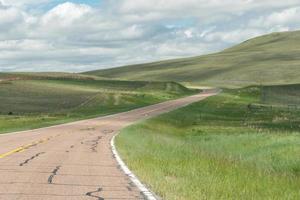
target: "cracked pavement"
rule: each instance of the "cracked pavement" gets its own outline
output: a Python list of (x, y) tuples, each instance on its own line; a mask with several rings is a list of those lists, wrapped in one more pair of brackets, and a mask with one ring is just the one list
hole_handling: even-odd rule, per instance
[(0, 135), (0, 199), (3, 200), (75, 200), (92, 199), (99, 200), (108, 199), (115, 200), (146, 199), (139, 190), (121, 170), (111, 151), (110, 141), (114, 135), (123, 128), (142, 119), (146, 119), (178, 108), (203, 99), (209, 96), (217, 94), (217, 90), (206, 90), (203, 93), (142, 108), (119, 114), (87, 120), (80, 121), (51, 127), (17, 133)]

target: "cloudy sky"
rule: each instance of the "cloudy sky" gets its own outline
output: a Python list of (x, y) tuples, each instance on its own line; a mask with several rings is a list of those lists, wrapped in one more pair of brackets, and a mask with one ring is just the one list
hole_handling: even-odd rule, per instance
[(113, 67), (128, 64), (204, 54), (220, 50), (238, 43), (249, 38), (271, 32), (293, 30), (300, 28), (300, 0), (290, 0), (279, 1), (271, 0), (71, 0), (67, 1), (59, 0), (0, 0), (0, 71), (67, 71), (74, 72)]

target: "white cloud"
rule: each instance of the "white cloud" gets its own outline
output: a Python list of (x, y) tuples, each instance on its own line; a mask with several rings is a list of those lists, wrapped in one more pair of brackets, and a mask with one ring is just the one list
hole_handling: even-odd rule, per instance
[(216, 42), (217, 41), (221, 43), (237, 43), (243, 41), (247, 39), (261, 35), (265, 32), (264, 31), (257, 29), (250, 29), (246, 28), (248, 29), (238, 29), (230, 31), (219, 31), (211, 33), (205, 36), (204, 39), (209, 42), (215, 41), (213, 42)]
[(294, 7), (290, 8), (279, 11), (274, 12), (268, 15), (262, 16), (257, 19), (251, 20), (249, 24), (252, 26), (261, 27), (271, 27), (269, 28), (276, 27), (280, 27), (286, 30), (288, 26), (292, 27), (300, 25), (299, 17), (300, 15), (300, 7)]
[(27, 51), (31, 50), (38, 51), (45, 51), (51, 49), (53, 49), (53, 46), (50, 44), (44, 41), (32, 40), (7, 40), (3, 41), (0, 41), (0, 50), (10, 50), (14, 51), (18, 50)]
[(110, 0), (103, 2), (102, 7), (95, 7), (90, 5), (67, 2), (55, 5), (53, 0), (0, 0), (0, 71), (11, 70), (37, 70), (41, 71), (48, 70), (55, 71), (59, 70), (74, 71), (80, 71), (156, 60), (161, 59), (197, 55), (218, 50), (240, 42), (249, 38), (273, 31), (292, 30), (300, 27), (298, 17), (300, 13), (300, 4), (299, 0), (276, 1), (272, 0), (151, 0)]
[[(185, 16), (194, 16), (203, 18), (208, 17), (218, 18), (223, 16), (227, 14), (232, 15), (239, 15), (244, 12), (255, 9), (256, 10), (267, 10), (277, 8), (299, 5), (299, 0), (288, 0), (282, 1), (266, 0), (260, 1), (262, 0), (150, 0), (120, 0), (120, 4), (119, 8), (122, 13), (133, 14), (140, 17), (144, 17), (149, 18), (149, 16), (172, 17), (178, 17), (178, 14), (182, 14)], [(205, 19), (210, 21), (210, 18)]]
[(185, 29), (184, 33), (187, 38), (193, 38), (193, 31), (190, 29), (186, 30)]
[(16, 8), (12, 7), (4, 6), (0, 4), (0, 26), (2, 26), (8, 24), (14, 23), (14, 22), (22, 20), (23, 16), (23, 13), (19, 10)]
[(42, 24), (46, 26), (67, 26), (74, 25), (74, 23), (78, 20), (82, 19), (85, 15), (92, 13), (92, 9), (90, 6), (82, 4), (76, 4), (68, 2), (67, 2), (57, 6), (46, 13), (41, 19)]
[(18, 6), (34, 5), (44, 3), (50, 2), (52, 0), (0, 0), (0, 4), (1, 3), (4, 5), (16, 6), (20, 7)]

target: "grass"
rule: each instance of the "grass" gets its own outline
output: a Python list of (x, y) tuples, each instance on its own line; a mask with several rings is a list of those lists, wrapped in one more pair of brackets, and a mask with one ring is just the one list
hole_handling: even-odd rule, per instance
[(190, 90), (177, 83), (169, 82), (154, 82), (132, 81), (121, 81), (99, 80), (84, 77), (63, 76), (62, 78), (61, 74), (53, 76), (45, 75), (42, 76), (22, 74), (21, 76), (15, 74), (3, 75), (0, 84), (0, 133), (23, 130), (42, 127), (82, 119), (122, 112), (167, 100), (193, 94), (197, 90)]
[(300, 86), (299, 84), (296, 84), (292, 85), (284, 85), (264, 86), (263, 88), (263, 92), (262, 101), (266, 103), (278, 105), (284, 105), (295, 106), (299, 105), (300, 101)]
[(149, 80), (174, 81), (192, 85), (202, 85), (225, 87), (239, 87), (262, 84), (264, 85), (285, 84), (299, 83), (300, 79), (300, 72), (299, 68), (300, 60), (300, 31), (291, 32), (275, 33), (263, 36), (246, 41), (238, 45), (220, 52), (208, 55), (195, 57), (163, 61), (151, 63), (128, 66), (111, 69), (102, 70), (87, 72), (84, 74), (91, 75), (95, 75), (108, 78), (120, 78), (128, 80)]
[(267, 105), (249, 109), (248, 104), (261, 104), (261, 91), (259, 87), (249, 87), (243, 89), (225, 90), (222, 94), (146, 121), (131, 126), (122, 131), (116, 139), (117, 148), (124, 159), (131, 169), (159, 195), (164, 199), (177, 200), (196, 199), (278, 199), (300, 199), (299, 189), (300, 185), (300, 110), (291, 111), (277, 106), (271, 108)]

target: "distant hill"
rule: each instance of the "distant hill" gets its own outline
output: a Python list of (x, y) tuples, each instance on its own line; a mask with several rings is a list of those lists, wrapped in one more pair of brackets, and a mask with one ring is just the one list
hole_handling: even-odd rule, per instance
[(0, 133), (22, 130), (37, 128), (82, 119), (112, 114), (122, 112), (149, 105), (197, 93), (200, 91), (198, 90), (189, 89), (178, 83), (172, 82), (130, 81), (106, 80), (91, 76), (77, 74), (59, 73), (0, 73)]
[(100, 79), (99, 77), (95, 76), (86, 75), (74, 73), (54, 72), (10, 72), (12, 73), (6, 72), (0, 72), (0, 81), (11, 80), (30, 80), (35, 79), (33, 80), (46, 79), (67, 79), (86, 80), (96, 80)]
[(224, 86), (243, 86), (257, 84), (264, 84), (268, 85), (275, 84), (283, 84), (300, 83), (300, 31), (288, 32), (274, 33), (251, 39), (233, 47), (217, 53), (196, 57), (179, 59), (163, 61), (145, 64), (134, 65), (110, 69), (86, 72), (85, 75), (94, 75), (107, 78), (112, 78), (130, 80), (146, 80), (175, 81), (195, 85)]

